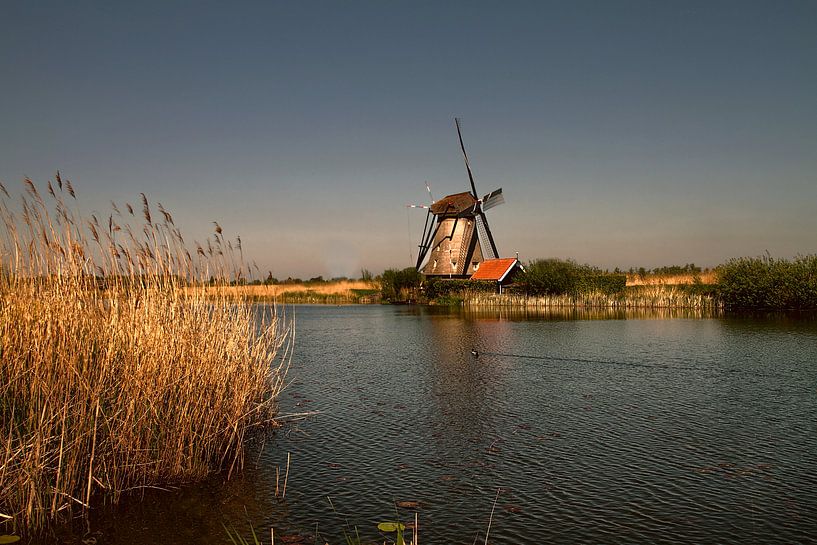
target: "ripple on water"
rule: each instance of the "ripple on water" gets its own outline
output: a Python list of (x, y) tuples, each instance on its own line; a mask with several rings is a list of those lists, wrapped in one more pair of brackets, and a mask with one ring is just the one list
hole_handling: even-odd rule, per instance
[[(291, 375), (295, 380), (282, 401), (283, 410), (321, 412), (269, 443), (225, 506), (215, 508), (210, 517), (247, 519), (236, 507), (243, 503), (255, 528), (275, 527), (291, 534), (314, 534), (315, 525), (329, 543), (342, 543), (345, 525), (357, 526), (365, 540), (377, 540), (376, 523), (398, 517), (410, 521), (419, 512), (421, 542), (470, 544), (487, 529), (493, 508), (492, 543), (803, 543), (816, 541), (814, 476), (817, 472), (814, 386), (817, 381), (817, 328), (807, 322), (758, 323), (718, 319), (521, 320), (498, 320), (487, 314), (446, 315), (420, 309), (384, 307), (299, 307), (296, 311), (298, 337)], [(288, 451), (292, 456), (286, 502), (274, 499), (277, 466), (281, 485)], [(500, 354), (555, 356), (563, 360), (508, 357)], [(165, 523), (165, 536), (175, 536), (173, 525)], [(121, 533), (119, 543), (137, 543)], [(475, 347), (482, 352), (477, 360), (469, 352)], [(159, 515), (148, 522), (160, 528)]]

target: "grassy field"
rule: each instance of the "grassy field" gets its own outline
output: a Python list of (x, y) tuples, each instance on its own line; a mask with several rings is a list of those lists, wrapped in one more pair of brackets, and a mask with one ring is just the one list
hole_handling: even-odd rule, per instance
[[(141, 215), (129, 204), (114, 208), (109, 218), (81, 217), (74, 210), (74, 188), (59, 178), (44, 197), (29, 180), (22, 200), (12, 200), (1, 185), (0, 215), (4, 228), (0, 242), (0, 533), (30, 533), (54, 520), (86, 512), (96, 501), (116, 501), (122, 494), (145, 487), (193, 480), (222, 469), (233, 471), (242, 466), (247, 434), (275, 425), (276, 399), (284, 383), (288, 361), (288, 328), (269, 307), (265, 314), (229, 294), (228, 281), (242, 265), (231, 260), (233, 244), (225, 240), (218, 225), (214, 239), (191, 255), (168, 212), (158, 205), (158, 222), (143, 195)], [(190, 287), (213, 276), (216, 286)]]
[(331, 304), (345, 304), (375, 302), (379, 301), (380, 286), (376, 282), (356, 281), (349, 281), (285, 284), (230, 286), (226, 293), (239, 298), (248, 298), (255, 301), (275, 301), (279, 303), (308, 303)]

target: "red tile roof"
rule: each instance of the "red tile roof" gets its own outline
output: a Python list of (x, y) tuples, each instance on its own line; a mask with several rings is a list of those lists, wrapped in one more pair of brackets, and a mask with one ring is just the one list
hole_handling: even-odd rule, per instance
[(471, 280), (488, 280), (501, 281), (517, 262), (516, 258), (500, 258), (483, 261), (476, 272), (471, 276)]

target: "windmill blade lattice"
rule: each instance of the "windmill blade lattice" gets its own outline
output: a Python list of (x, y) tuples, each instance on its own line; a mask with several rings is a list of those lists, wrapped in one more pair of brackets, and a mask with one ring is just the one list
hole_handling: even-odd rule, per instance
[(482, 214), (476, 216), (475, 221), (477, 228), (477, 235), (479, 239), (483, 254), (486, 259), (496, 259), (498, 257), (491, 239), (489, 236), (489, 229), (487, 226), (487, 222)]
[(484, 196), (481, 201), (481, 206), (482, 212), (504, 203), (505, 201), (504, 197), (502, 193), (502, 188), (500, 188)]

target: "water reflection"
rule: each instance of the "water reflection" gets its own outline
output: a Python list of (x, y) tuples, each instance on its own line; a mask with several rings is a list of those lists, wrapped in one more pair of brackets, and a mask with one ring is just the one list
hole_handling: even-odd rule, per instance
[[(812, 483), (817, 464), (812, 452), (817, 439), (815, 385), (817, 381), (817, 322), (787, 315), (762, 318), (734, 314), (702, 319), (697, 311), (553, 309), (544, 312), (403, 307), (299, 307), (294, 310), (298, 335), (290, 389), (285, 392), (282, 408), (289, 411), (317, 410), (322, 414), (279, 436), (254, 458), (244, 476), (225, 484), (220, 479), (173, 494), (146, 491), (148, 501), (101, 512), (92, 522), (108, 543), (142, 543), (156, 536), (182, 543), (228, 543), (220, 523), (249, 524), (265, 532), (318, 534), (329, 543), (342, 543), (345, 522), (358, 527), (365, 541), (382, 542), (376, 522), (395, 517), (395, 501), (419, 501), (419, 507), (396, 509), (404, 521), (418, 511), (424, 543), (471, 543), (485, 529), (498, 488), (502, 489), (493, 518), (493, 543), (790, 543), (814, 540), (817, 524), (807, 513), (817, 511)], [(293, 464), (286, 501), (275, 499), (275, 467), (284, 468), (287, 452), (292, 452)], [(560, 357), (552, 360), (512, 357), (508, 354)]]
[(497, 412), (493, 400), (509, 395), (506, 389), (504, 379), (505, 369), (486, 366), (479, 358), (472, 355), (472, 350), (482, 350), (483, 346), (495, 344), (504, 335), (503, 328), (486, 328), (474, 321), (464, 321), (450, 315), (431, 314), (422, 327), (429, 340), (428, 349), (423, 358), (429, 365), (434, 411), (437, 415), (434, 420), (436, 428), (432, 437), (442, 452), (450, 452), (456, 457), (464, 455), (463, 442), (478, 444), (493, 433), (496, 427), (495, 416)]
[(407, 308), (406, 312), (411, 312), (422, 315), (455, 316), (468, 319), (476, 319), (522, 321), (536, 320), (553, 321), (596, 320), (695, 319), (714, 318), (724, 315), (722, 310), (705, 310), (690, 308), (643, 308), (623, 309), (600, 307), (490, 307), (429, 307), (415, 306)]
[(171, 541), (177, 543), (224, 543), (226, 538), (225, 527), (234, 527), (244, 535), (248, 535), (250, 527), (260, 528), (269, 517), (282, 521), (288, 518), (287, 502), (278, 501), (274, 495), (276, 484), (269, 471), (260, 470), (255, 464), (263, 445), (258, 443), (249, 448), (246, 470), (228, 480), (225, 475), (214, 476), (202, 483), (165, 488), (146, 488), (132, 493), (123, 499), (120, 506), (102, 505), (93, 510), (88, 524), (78, 519), (71, 525), (55, 529), (37, 538), (36, 542), (84, 545), (91, 544), (132, 544)]

